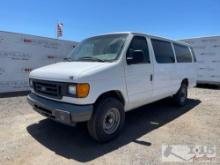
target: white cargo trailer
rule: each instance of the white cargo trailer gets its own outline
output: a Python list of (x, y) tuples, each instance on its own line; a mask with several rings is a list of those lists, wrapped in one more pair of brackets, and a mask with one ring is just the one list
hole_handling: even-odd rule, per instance
[(220, 85), (220, 36), (213, 36), (211, 37), (204, 37), (188, 39), (181, 40), (190, 44), (194, 49), (196, 57), (198, 62), (197, 69), (197, 74), (198, 84), (211, 84)]
[(29, 90), (28, 81), (29, 72), (34, 69), (42, 66), (58, 62), (62, 60), (74, 48), (77, 43), (72, 41), (59, 40), (31, 35), (15, 33), (0, 31), (0, 94), (4, 93), (13, 92), (25, 91)]

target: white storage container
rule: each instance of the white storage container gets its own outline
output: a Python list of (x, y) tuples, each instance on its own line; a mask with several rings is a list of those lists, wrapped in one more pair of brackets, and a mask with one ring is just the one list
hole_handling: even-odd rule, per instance
[(62, 60), (75, 46), (77, 44), (76, 42), (60, 40), (30, 35), (0, 31), (0, 93), (15, 92), (21, 91), (25, 91), (29, 90), (28, 80), (29, 72), (34, 69), (42, 66), (58, 62)]

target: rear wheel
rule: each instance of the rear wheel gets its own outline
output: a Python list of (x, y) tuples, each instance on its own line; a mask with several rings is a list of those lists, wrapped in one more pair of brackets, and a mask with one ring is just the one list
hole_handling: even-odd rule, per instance
[(175, 104), (179, 106), (180, 106), (180, 107), (185, 105), (187, 101), (187, 94), (188, 96), (187, 88), (188, 90), (187, 84), (183, 82), (181, 85), (181, 86), (177, 93), (173, 96)]
[(88, 123), (88, 130), (91, 136), (96, 140), (100, 142), (105, 142), (110, 140), (116, 137), (121, 131), (123, 127), (125, 118), (125, 114), (124, 109), (122, 103), (118, 100), (112, 97), (108, 98), (106, 98), (100, 101), (96, 107), (94, 113), (92, 117)]

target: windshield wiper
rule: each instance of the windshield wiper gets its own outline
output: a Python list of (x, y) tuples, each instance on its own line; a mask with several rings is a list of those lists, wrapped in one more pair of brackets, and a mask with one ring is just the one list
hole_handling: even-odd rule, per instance
[(90, 56), (87, 56), (79, 58), (79, 60), (89, 60), (101, 62), (106, 62), (104, 60), (94, 57)]

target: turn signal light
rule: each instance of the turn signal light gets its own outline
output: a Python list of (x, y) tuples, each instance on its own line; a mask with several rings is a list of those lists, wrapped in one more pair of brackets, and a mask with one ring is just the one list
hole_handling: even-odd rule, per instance
[(81, 84), (77, 84), (76, 87), (76, 96), (79, 98), (83, 98), (87, 96), (88, 96), (90, 88), (89, 84), (85, 83), (79, 83)]

